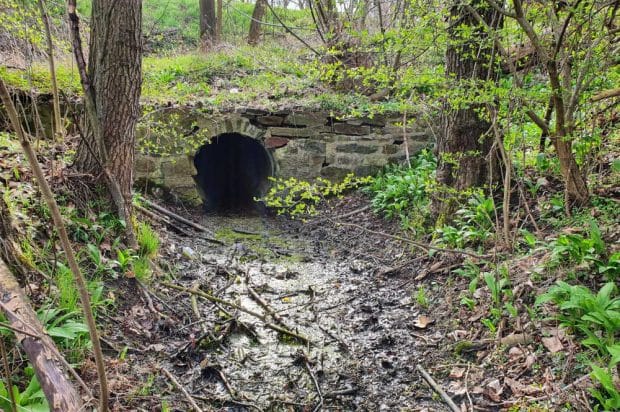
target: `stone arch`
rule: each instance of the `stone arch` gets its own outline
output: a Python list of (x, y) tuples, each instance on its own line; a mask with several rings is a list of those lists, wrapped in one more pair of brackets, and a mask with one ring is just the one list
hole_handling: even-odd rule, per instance
[(222, 121), (213, 123), (210, 130), (212, 136), (218, 136), (224, 134), (237, 133), (263, 142), (266, 132), (267, 131), (252, 124), (249, 119), (246, 118), (239, 115), (228, 115), (223, 118)]
[(270, 152), (265, 148), (260, 140), (235, 132), (218, 134), (199, 148), (194, 157), (193, 162), (197, 172), (194, 179), (206, 210), (211, 211), (231, 211), (249, 209), (257, 206), (254, 198), (262, 196), (266, 191), (269, 185), (269, 177), (273, 176), (275, 172), (274, 162)]

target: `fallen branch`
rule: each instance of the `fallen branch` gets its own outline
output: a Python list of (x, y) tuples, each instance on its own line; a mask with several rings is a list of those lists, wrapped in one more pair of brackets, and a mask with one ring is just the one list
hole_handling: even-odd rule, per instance
[(367, 205), (363, 207), (362, 207), (335, 217), (331, 218), (319, 218), (305, 223), (305, 226), (325, 222), (323, 221), (331, 219), (336, 220), (343, 219), (363, 212), (369, 209), (370, 209), (371, 205)]
[(251, 296), (275, 321), (281, 325), (285, 326), (283, 319), (271, 308), (268, 304), (253, 288), (248, 285), (247, 288)]
[(147, 209), (140, 205), (134, 204), (134, 208), (138, 211), (154, 221), (159, 223), (164, 224), (170, 227), (174, 230), (188, 237), (192, 237), (192, 233), (189, 232), (175, 224), (166, 216)]
[(264, 315), (258, 313), (232, 302), (211, 295), (199, 290), (194, 290), (166, 282), (160, 283), (164, 286), (202, 297), (214, 303), (217, 303), (231, 307), (257, 318), (263, 322), (266, 327), (280, 333), (285, 334), (300, 340), (307, 344), (311, 343), (310, 339), (302, 335), (285, 328), (269, 322)]
[(210, 230), (203, 226), (187, 219), (159, 205), (148, 200), (148, 199), (141, 197), (140, 200), (145, 204), (155, 210), (177, 221), (193, 228), (201, 232), (207, 233), (209, 237), (204, 237), (204, 239), (210, 242), (215, 243), (220, 245), (224, 245), (224, 243), (214, 238)]
[(318, 395), (319, 401), (315, 407), (314, 406), (313, 412), (317, 412), (321, 410), (323, 406), (324, 400), (320, 387), (316, 378), (310, 366), (308, 359), (307, 359), (304, 354), (304, 364), (313, 382)]
[(202, 412), (202, 409), (198, 406), (193, 398), (187, 391), (170, 372), (163, 367), (159, 369), (166, 375), (176, 388), (180, 390), (186, 398), (190, 404), (196, 412)]
[(11, 404), (11, 412), (17, 412), (17, 404), (14, 391), (12, 390), (13, 386), (11, 377), (12, 377), (8, 360), (8, 356), (6, 350), (3, 335), (0, 339), (0, 353), (2, 358), (4, 369), (5, 376), (4, 377), (6, 384), (6, 388), (8, 388), (9, 396)]
[(427, 252), (431, 250), (447, 253), (464, 255), (478, 259), (485, 259), (491, 256), (489, 255), (481, 255), (463, 250), (460, 250), (445, 248), (438, 247), (409, 239), (402, 237), (380, 232), (369, 229), (357, 224), (337, 221), (334, 221), (334, 223), (338, 224), (357, 228), (373, 234), (396, 240), (410, 244), (414, 246)]
[(442, 398), (453, 412), (461, 412), (461, 410), (454, 402), (449, 396), (437, 383), (423, 367), (417, 363), (416, 368), (422, 376), (428, 383)]

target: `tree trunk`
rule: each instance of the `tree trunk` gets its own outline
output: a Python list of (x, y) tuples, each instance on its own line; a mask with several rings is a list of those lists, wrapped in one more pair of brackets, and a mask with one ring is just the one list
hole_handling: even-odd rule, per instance
[[(489, 155), (493, 140), (490, 134), (490, 122), (479, 115), (484, 106), (477, 104), (471, 104), (459, 107), (451, 107), (448, 102), (442, 116), (442, 130), (438, 137), (437, 147), (438, 153), (437, 179), (440, 192), (433, 205), (434, 213), (444, 218), (450, 215), (455, 205), (452, 200), (462, 191), (472, 187), (481, 186), (489, 182), (491, 170)], [(448, 30), (449, 41), (446, 52), (446, 76), (450, 82), (494, 80), (496, 72), (492, 60), (492, 49), (490, 44), (486, 45), (487, 35), (472, 15), (459, 5), (453, 5), (450, 11), (451, 17)], [(500, 19), (497, 13), (487, 8), (480, 8), (481, 0), (473, 3), (489, 27), (497, 27)], [(472, 30), (463, 30), (462, 27), (468, 27)]]
[(206, 51), (217, 42), (217, 21), (215, 5), (215, 0), (199, 0), (200, 12), (200, 35), (201, 47), (203, 51)]
[[(88, 71), (93, 107), (86, 106), (88, 114), (85, 123), (85, 139), (79, 144), (74, 165), (78, 171), (91, 174), (106, 184), (106, 168), (118, 186), (125, 204), (126, 220), (131, 216), (133, 169), (136, 125), (140, 115), (141, 63), (142, 47), (141, 0), (118, 0), (113, 2), (104, 0), (94, 0), (92, 6), (90, 46)], [(99, 126), (92, 123), (94, 118), (98, 119)], [(102, 129), (97, 132), (97, 126)]]
[(256, 2), (251, 21), (250, 26), (248, 38), (248, 45), (254, 45), (258, 44), (260, 38), (261, 32), (261, 22), (265, 14), (266, 4), (267, 0), (256, 0)]
[(216, 43), (220, 43), (222, 40), (223, 32), (222, 28), (223, 22), (223, 0), (217, 0), (217, 7), (216, 28), (216, 36), (215, 34)]
[[(30, 304), (22, 292), (17, 282), (3, 260), (0, 260), (0, 298), (4, 315), (15, 332), (18, 344), (22, 347), (32, 365), (38, 380), (50, 406), (50, 410), (59, 412), (70, 411), (77, 411), (83, 409), (82, 401), (76, 389), (66, 375), (57, 356), (58, 351), (54, 349), (54, 344), (51, 338), (43, 332), (43, 328)], [(11, 388), (12, 384), (8, 381), (6, 387)]]

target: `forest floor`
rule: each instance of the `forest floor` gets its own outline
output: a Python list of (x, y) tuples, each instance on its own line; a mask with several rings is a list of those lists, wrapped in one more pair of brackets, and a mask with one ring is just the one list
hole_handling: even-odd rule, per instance
[[(159, 410), (164, 400), (173, 410), (188, 410), (190, 405), (178, 386), (184, 387), (203, 410), (242, 411), (246, 410), (307, 411), (328, 410), (390, 410), (431, 411), (450, 410), (420, 375), (418, 365), (430, 374), (462, 410), (518, 410), (525, 405), (555, 410), (562, 403), (582, 404), (584, 395), (578, 384), (570, 391), (559, 390), (575, 378), (574, 371), (565, 370), (567, 359), (555, 357), (544, 335), (567, 342), (552, 322), (522, 325), (528, 331), (505, 327), (494, 339), (479, 321), (486, 309), (468, 312), (457, 304), (468, 281), (449, 274), (463, 259), (450, 253), (429, 259), (427, 252), (413, 249), (388, 235), (398, 233), (398, 226), (377, 217), (367, 208), (368, 198), (355, 193), (326, 207), (316, 220), (303, 223), (273, 216), (217, 216), (179, 209), (175, 211), (209, 228), (223, 244), (217, 244), (193, 233), (181, 234), (163, 227), (158, 229), (162, 239), (160, 261), (166, 275), (151, 280), (146, 293), (131, 279), (121, 280), (116, 289), (118, 308), (107, 318), (104, 336), (110, 362), (109, 371), (114, 410)], [(222, 300), (217, 304), (187, 291), (193, 289)], [(307, 340), (274, 330), (282, 327)], [(176, 377), (176, 385), (162, 368)]]

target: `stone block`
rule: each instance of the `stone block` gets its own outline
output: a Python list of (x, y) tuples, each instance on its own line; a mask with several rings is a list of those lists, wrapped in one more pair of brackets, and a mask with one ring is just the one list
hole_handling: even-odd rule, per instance
[(296, 113), (292, 113), (285, 117), (284, 124), (295, 127), (312, 127), (323, 126), (327, 124), (327, 116), (325, 113), (317, 112), (300, 112)]
[(359, 166), (354, 169), (354, 173), (358, 176), (368, 176), (375, 175), (380, 171), (381, 167), (377, 165), (363, 165)]
[(393, 144), (387, 144), (383, 146), (382, 153), (386, 155), (393, 155), (400, 152), (402, 148), (402, 146), (401, 145)]
[(341, 155), (340, 155), (335, 157), (334, 161), (330, 163), (332, 163), (336, 166), (346, 166), (346, 167), (357, 164), (361, 164), (362, 163), (358, 157), (353, 156)]
[(330, 165), (322, 168), (320, 172), (321, 176), (330, 180), (331, 181), (340, 181), (348, 174), (352, 171), (348, 169)]
[(374, 144), (365, 144), (365, 145), (357, 143), (350, 143), (348, 144), (343, 144), (336, 147), (336, 152), (347, 153), (372, 154), (377, 152), (380, 147)]
[(280, 126), (282, 125), (284, 120), (283, 117), (279, 116), (269, 115), (265, 115), (267, 116), (261, 116), (256, 118), (256, 122), (261, 125), (270, 127), (275, 126)]
[(322, 141), (313, 140), (305, 140), (298, 146), (304, 151), (308, 152), (312, 155), (324, 155), (326, 151), (326, 143)]
[(351, 135), (365, 135), (370, 134), (371, 130), (369, 126), (357, 125), (353, 125), (346, 123), (335, 123), (333, 126), (333, 131), (338, 134)]
[(137, 154), (135, 158), (134, 166), (134, 170), (136, 174), (146, 175), (159, 173), (160, 169), (160, 158), (157, 158), (145, 155)]
[(184, 156), (180, 156), (178, 157), (172, 157), (163, 162), (162, 161), (161, 169), (164, 179), (174, 178), (184, 176), (191, 176), (197, 173), (193, 163), (188, 157)]
[(266, 137), (264, 144), (267, 149), (273, 149), (280, 148), (286, 146), (289, 142), (290, 140), (286, 138), (282, 137), (268, 137), (267, 139)]
[(301, 138), (318, 137), (322, 133), (331, 131), (328, 127), (321, 126), (315, 127), (300, 128), (288, 127), (274, 127), (270, 128), (271, 135), (292, 138)]
[(239, 113), (243, 115), (254, 116), (263, 116), (268, 114), (269, 112), (265, 110), (253, 108), (249, 108), (245, 107), (247, 108), (241, 108), (237, 110), (237, 113)]

